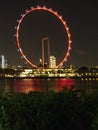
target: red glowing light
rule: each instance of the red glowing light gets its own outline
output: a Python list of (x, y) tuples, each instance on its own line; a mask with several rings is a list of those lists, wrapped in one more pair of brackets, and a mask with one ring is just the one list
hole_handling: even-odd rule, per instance
[(73, 85), (74, 87), (75, 85), (76, 84), (74, 79), (61, 79), (59, 80), (58, 81), (59, 91), (61, 91), (64, 87), (68, 89), (69, 91)]
[(22, 56), (26, 61), (28, 63), (33, 67), (37, 67), (36, 68), (38, 67), (30, 61), (24, 54), (24, 53), (21, 48), (19, 37), (19, 29), (24, 18), (25, 17), (30, 13), (32, 12), (41, 10), (49, 12), (58, 18), (64, 26), (64, 30), (65, 29), (67, 33), (68, 43), (67, 53), (65, 55), (63, 59), (56, 67), (57, 68), (61, 66), (61, 64), (62, 66), (64, 62), (68, 60), (67, 59), (70, 53), (71, 43), (72, 43), (71, 39), (71, 35), (69, 29), (69, 28), (66, 23), (67, 22), (63, 20), (65, 19), (61, 18), (63, 17), (61, 16), (55, 11), (53, 11), (50, 7), (50, 9), (45, 7), (44, 5), (43, 7), (37, 6), (36, 8), (32, 7), (31, 8), (30, 10), (26, 10), (24, 14), (22, 14), (20, 20), (18, 20), (18, 25), (16, 29), (16, 40), (18, 48)]

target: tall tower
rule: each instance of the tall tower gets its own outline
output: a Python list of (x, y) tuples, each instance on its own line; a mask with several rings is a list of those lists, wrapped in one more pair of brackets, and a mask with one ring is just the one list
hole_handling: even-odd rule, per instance
[(4, 55), (1, 55), (1, 68), (5, 68), (5, 59)]
[(56, 58), (54, 56), (50, 56), (50, 61), (49, 68), (56, 68)]

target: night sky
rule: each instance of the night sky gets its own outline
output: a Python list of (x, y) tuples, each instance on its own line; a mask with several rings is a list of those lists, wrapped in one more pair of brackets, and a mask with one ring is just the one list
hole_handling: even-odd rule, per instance
[[(21, 56), (19, 52), (17, 52), (17, 48), (16, 41), (14, 34), (16, 33), (15, 28), (18, 25), (17, 20), (20, 19), (20, 15), (25, 13), (25, 10), (30, 9), (31, 6), (36, 7), (37, 5), (44, 6), (44, 5), (48, 8), (52, 8), (53, 10), (58, 12), (59, 15), (62, 15), (63, 19), (66, 21), (71, 33), (72, 45), (72, 49), (70, 55), (70, 56), (67, 61), (64, 65), (65, 67), (70, 65), (71, 64), (77, 66), (77, 67), (82, 66), (97, 66), (98, 64), (98, 4), (97, 0), (75, 0), (77, 1), (71, 0), (18, 0), (0, 0), (0, 56), (1, 54), (5, 55), (6, 59), (7, 59), (9, 64), (12, 65), (25, 65), (25, 60), (21, 58)], [(36, 12), (36, 11), (25, 17), (25, 18), (21, 26), (20, 31), (20, 36), (21, 46), (25, 54), (34, 64), (38, 64), (39, 60), (40, 57), (41, 59), (41, 39), (45, 37), (49, 37), (50, 49), (50, 54), (55, 56), (57, 59), (57, 63), (59, 63), (63, 58), (66, 53), (67, 43), (67, 36), (65, 37), (66, 33), (62, 24), (56, 17), (49, 13), (44, 11)]]

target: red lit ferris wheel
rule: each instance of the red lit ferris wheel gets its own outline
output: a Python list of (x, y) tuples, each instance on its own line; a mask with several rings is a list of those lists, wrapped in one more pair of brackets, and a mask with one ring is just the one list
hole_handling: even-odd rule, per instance
[(44, 6), (42, 7), (38, 6), (34, 8), (34, 6), (33, 8), (32, 6), (30, 10), (26, 10), (24, 14), (22, 14), (20, 20), (18, 20), (18, 24), (16, 28), (16, 41), (18, 49), (21, 55), (25, 60), (25, 61), (33, 67), (37, 68), (39, 66), (36, 65), (25, 55), (23, 50), (22, 49), (19, 37), (20, 34), (19, 33), (20, 27), (24, 19), (28, 14), (32, 12), (33, 13), (35, 11), (40, 11), (40, 10), (49, 12), (50, 13), (57, 17), (61, 22), (62, 23), (65, 30), (67, 34), (67, 43), (68, 45), (67, 50), (63, 59), (60, 63), (56, 65), (56, 68), (61, 67), (64, 63), (65, 62), (66, 62), (69, 55), (70, 55), (71, 45), (72, 41), (71, 40), (71, 34), (69, 30), (69, 28), (66, 23), (66, 21), (61, 17), (63, 16), (61, 16), (55, 11), (52, 10), (54, 9), (48, 8)]

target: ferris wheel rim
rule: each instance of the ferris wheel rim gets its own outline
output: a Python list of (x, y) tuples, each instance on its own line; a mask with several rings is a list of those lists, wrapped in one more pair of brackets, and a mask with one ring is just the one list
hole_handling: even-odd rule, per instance
[(36, 68), (39, 66), (36, 65), (28, 59), (22, 50), (19, 38), (19, 31), (21, 24), (23, 20), (28, 14), (37, 10), (37, 11), (40, 10), (46, 11), (49, 12), (55, 16), (60, 20), (63, 25), (65, 30), (67, 33), (67, 39), (68, 43), (67, 41), (68, 47), (67, 48), (67, 52), (66, 52), (64, 57), (63, 60), (62, 59), (60, 63), (56, 65), (56, 68), (61, 67), (64, 63), (65, 62), (66, 62), (69, 55), (70, 55), (71, 45), (72, 41), (71, 40), (71, 34), (69, 30), (69, 27), (68, 27), (66, 22), (61, 15), (60, 15), (55, 11), (51, 8), (47, 8), (46, 6), (40, 7), (42, 6), (36, 6), (38, 7), (33, 8), (35, 7), (31, 7), (31, 9), (27, 10), (25, 10), (25, 13), (21, 15), (21, 17), (18, 21), (17, 19), (18, 24), (16, 28), (16, 42), (18, 49), (21, 54), (21, 55), (25, 60), (25, 61), (31, 65), (31, 66)]

